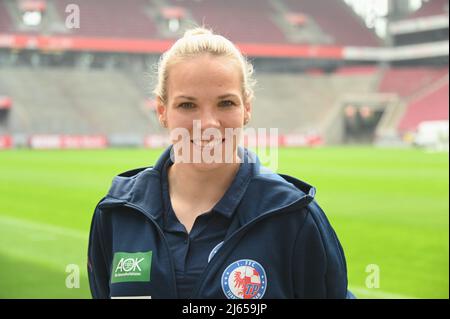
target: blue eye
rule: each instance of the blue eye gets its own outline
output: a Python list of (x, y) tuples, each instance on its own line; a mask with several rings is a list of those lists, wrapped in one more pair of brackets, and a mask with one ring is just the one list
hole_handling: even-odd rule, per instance
[(186, 102), (179, 104), (178, 107), (185, 109), (190, 109), (194, 108), (194, 104), (190, 102)]
[(219, 106), (223, 107), (227, 107), (236, 105), (233, 101), (229, 100), (223, 100), (225, 101), (221, 101), (219, 104)]

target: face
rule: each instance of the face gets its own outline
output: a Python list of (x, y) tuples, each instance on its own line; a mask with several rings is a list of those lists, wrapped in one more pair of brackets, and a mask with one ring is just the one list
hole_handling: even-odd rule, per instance
[[(229, 58), (204, 55), (198, 57), (186, 59), (170, 67), (168, 75), (166, 104), (159, 100), (157, 109), (161, 121), (164, 121), (171, 132), (172, 143), (180, 145), (189, 146), (190, 162), (198, 168), (210, 169), (227, 161), (226, 154), (236, 157), (237, 144), (239, 137), (230, 135), (231, 130), (242, 129), (245, 119), (249, 119), (251, 110), (251, 103), (243, 99), (241, 74), (237, 64)], [(180, 135), (172, 133), (180, 131), (188, 132), (188, 136), (184, 135), (184, 141), (180, 144)], [(200, 162), (192, 157), (199, 153), (207, 156), (202, 156)], [(215, 163), (207, 163), (209, 156), (216, 158)], [(217, 161), (217, 155), (222, 159)]]

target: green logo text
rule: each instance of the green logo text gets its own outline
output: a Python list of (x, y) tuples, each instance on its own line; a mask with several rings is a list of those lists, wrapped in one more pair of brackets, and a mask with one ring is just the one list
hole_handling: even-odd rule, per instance
[(150, 276), (152, 256), (152, 250), (147, 252), (138, 252), (134, 253), (124, 252), (118, 252), (114, 254), (111, 281), (111, 283), (126, 282), (145, 282), (150, 281)]

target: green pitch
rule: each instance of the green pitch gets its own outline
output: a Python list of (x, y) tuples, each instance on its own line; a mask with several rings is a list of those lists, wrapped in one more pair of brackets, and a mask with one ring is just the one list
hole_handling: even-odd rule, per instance
[[(317, 200), (327, 214), (341, 241), (347, 257), (350, 288), (358, 298), (449, 298), (449, 168), (448, 153), (428, 153), (418, 150), (399, 150), (358, 147), (340, 147), (311, 149), (279, 149), (279, 172), (291, 174), (312, 184), (317, 187)], [(114, 175), (128, 169), (152, 165), (162, 150), (38, 151), (15, 150), (0, 152), (0, 298), (90, 298), (86, 272), (87, 239), (93, 210), (98, 200), (105, 194)], [(66, 277), (75, 274), (76, 265), (80, 270), (80, 288), (66, 288)]]

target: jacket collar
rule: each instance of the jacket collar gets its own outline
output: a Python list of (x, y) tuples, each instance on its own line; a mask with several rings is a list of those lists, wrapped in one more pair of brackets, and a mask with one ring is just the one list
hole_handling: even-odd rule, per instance
[[(236, 209), (245, 193), (253, 174), (253, 168), (252, 163), (250, 163), (248, 159), (250, 156), (245, 148), (238, 148), (238, 157), (245, 160), (240, 163), (239, 168), (233, 180), (220, 200), (214, 205), (213, 210), (227, 218), (232, 218)], [(160, 172), (162, 188), (164, 207), (168, 207), (169, 203), (168, 204), (169, 197), (166, 193), (168, 192), (168, 177), (167, 173), (168, 167), (173, 164), (173, 160), (170, 158), (166, 158), (164, 163)], [(159, 166), (162, 163), (158, 163)]]
[[(241, 224), (245, 224), (262, 215), (281, 210), (296, 203), (306, 206), (314, 199), (315, 188), (305, 183), (287, 175), (279, 175), (270, 171), (261, 165), (256, 155), (247, 149), (239, 147), (239, 156), (243, 161), (242, 165), (247, 165), (251, 172), (247, 177), (237, 182), (242, 189), (232, 201), (219, 202), (215, 208), (226, 214), (232, 214), (236, 211)], [(99, 208), (119, 205), (128, 205), (138, 209), (150, 218), (159, 221), (162, 217), (163, 208), (161, 188), (161, 174), (164, 164), (170, 156), (172, 149), (172, 145), (165, 150), (157, 161), (154, 167), (147, 167), (124, 172), (113, 179), (112, 185), (106, 197), (99, 204)]]

